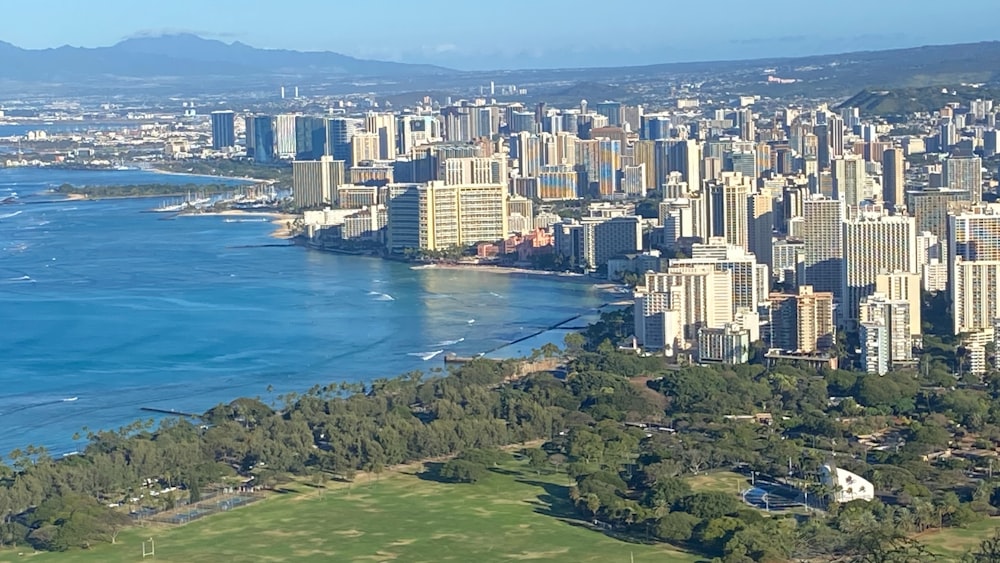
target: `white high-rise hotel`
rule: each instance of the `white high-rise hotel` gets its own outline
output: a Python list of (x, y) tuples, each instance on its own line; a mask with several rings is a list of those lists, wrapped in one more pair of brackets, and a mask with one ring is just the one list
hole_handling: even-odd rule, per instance
[(859, 318), (859, 310), (862, 299), (876, 292), (876, 283), (879, 275), (897, 272), (917, 273), (916, 228), (914, 217), (891, 216), (880, 206), (861, 207), (851, 218), (843, 222), (843, 305), (839, 316), (850, 326), (856, 326), (854, 322)]
[(955, 334), (979, 332), (994, 326), (994, 321), (1000, 317), (1000, 297), (998, 293), (1000, 278), (1000, 204), (989, 204), (975, 207), (970, 211), (948, 216), (949, 254), (952, 260), (949, 285), (953, 306), (953, 329)]

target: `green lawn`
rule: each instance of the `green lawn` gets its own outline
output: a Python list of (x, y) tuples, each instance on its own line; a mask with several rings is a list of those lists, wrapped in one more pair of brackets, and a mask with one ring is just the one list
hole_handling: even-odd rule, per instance
[(919, 535), (917, 539), (926, 545), (929, 550), (945, 558), (949, 561), (957, 561), (970, 549), (977, 546), (981, 541), (992, 536), (1000, 526), (1000, 518), (988, 518), (972, 524), (965, 528), (950, 528), (928, 532)]
[(717, 471), (715, 472), (706, 473), (690, 476), (685, 479), (694, 492), (720, 492), (729, 493), (735, 495), (749, 487), (750, 483), (747, 477), (734, 472), (726, 471)]
[(153, 536), (156, 546), (155, 561), (197, 562), (234, 561), (457, 561), (501, 561), (632, 562), (690, 562), (698, 559), (663, 545), (643, 545), (620, 541), (593, 530), (570, 516), (564, 475), (535, 475), (514, 464), (476, 484), (442, 484), (411, 474), (386, 474), (379, 480), (328, 490), (321, 496), (303, 484), (296, 491), (276, 496), (253, 505), (181, 526), (126, 530), (115, 545), (101, 545), (89, 551), (18, 556), (10, 551), (0, 553), (0, 561), (93, 561), (108, 562), (141, 560), (141, 539)]

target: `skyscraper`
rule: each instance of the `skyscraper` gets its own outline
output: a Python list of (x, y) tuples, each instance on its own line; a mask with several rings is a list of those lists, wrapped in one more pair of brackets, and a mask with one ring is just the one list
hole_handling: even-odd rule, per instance
[(375, 160), (379, 160), (380, 150), (380, 141), (378, 133), (364, 132), (352, 134), (351, 143), (351, 157), (349, 163), (351, 168), (357, 166), (361, 163)]
[(382, 160), (393, 160), (396, 156), (396, 149), (397, 145), (396, 138), (397, 133), (396, 118), (395, 114), (391, 113), (385, 113), (369, 112), (366, 116), (365, 124), (367, 132), (378, 134), (379, 154), (378, 158)]
[(942, 165), (942, 184), (947, 188), (969, 191), (971, 202), (976, 203), (982, 201), (983, 182), (982, 177), (982, 161), (980, 157), (970, 154), (965, 155), (953, 155), (945, 159)]
[(843, 299), (842, 266), (844, 251), (842, 241), (843, 234), (841, 225), (844, 215), (843, 202), (814, 195), (803, 202), (803, 229), (802, 238), (804, 243), (803, 284), (810, 285), (818, 292), (831, 292), (838, 303)]
[(618, 172), (621, 168), (621, 142), (617, 140), (602, 138), (598, 140), (598, 153), (597, 174), (598, 194), (602, 197), (609, 197), (618, 190)]
[(758, 264), (772, 265), (772, 252), (774, 217), (774, 199), (768, 195), (761, 193), (755, 193), (748, 198), (748, 234), (747, 247), (756, 257)]
[(608, 121), (608, 126), (615, 127), (620, 127), (622, 124), (622, 105), (620, 102), (608, 101), (597, 103), (597, 114), (606, 117)]
[(847, 206), (856, 206), (864, 199), (865, 169), (865, 163), (858, 155), (838, 156), (833, 159), (831, 168), (834, 187), (834, 198), (843, 200)]
[(748, 249), (748, 200), (753, 184), (753, 179), (738, 173), (725, 172), (720, 181), (713, 181), (707, 184), (711, 223), (711, 235), (717, 237), (723, 237), (727, 243), (737, 246), (745, 250)]
[(304, 116), (296, 116), (295, 120), (296, 142), (296, 160), (317, 160), (326, 154), (326, 140), (327, 136), (326, 123), (323, 118)]
[(336, 193), (339, 186), (345, 184), (345, 175), (344, 162), (335, 160), (328, 156), (323, 156), (319, 160), (311, 161), (293, 161), (293, 197), (296, 207), (300, 209), (333, 205), (336, 198)]
[(952, 302), (954, 334), (975, 333), (992, 327), (994, 320), (1000, 318), (1000, 204), (978, 205), (970, 211), (948, 216), (948, 228), (949, 258), (952, 262), (949, 278), (949, 290)]
[(275, 117), (275, 127), (274, 136), (277, 155), (280, 158), (286, 158), (290, 159), (295, 157), (297, 151), (296, 120), (297, 115), (291, 114), (280, 114)]
[(275, 160), (276, 154), (275, 119), (270, 116), (257, 116), (253, 118), (252, 138), (253, 156), (255, 162), (262, 163), (270, 163)]
[(234, 111), (215, 111), (211, 113), (212, 139), (212, 146), (213, 150), (220, 150), (235, 146), (235, 116)]
[(771, 332), (770, 347), (785, 351), (809, 353), (831, 349), (835, 339), (834, 296), (829, 292), (815, 292), (813, 286), (801, 285), (795, 293), (774, 293), (770, 295)]
[(716, 269), (712, 265), (670, 267), (667, 273), (646, 273), (645, 286), (636, 292), (635, 311), (635, 333), (641, 345), (648, 348), (666, 350), (668, 355), (677, 350), (691, 347), (697, 341), (699, 329), (722, 327), (733, 320), (731, 297), (731, 272)]
[(351, 139), (355, 130), (355, 126), (353, 121), (342, 117), (335, 117), (326, 119), (326, 137), (325, 152), (336, 160), (341, 160), (350, 163), (351, 159)]
[(916, 230), (914, 218), (904, 216), (890, 216), (879, 205), (860, 209), (856, 216), (843, 223), (843, 262), (844, 304), (839, 318), (850, 323), (858, 318), (861, 300), (875, 292), (878, 275), (898, 272), (917, 273)]
[(894, 212), (905, 205), (905, 163), (902, 149), (892, 148), (884, 151), (882, 158), (883, 174), (883, 189), (882, 198), (886, 207)]
[(732, 302), (734, 315), (740, 310), (756, 311), (767, 303), (770, 284), (769, 266), (757, 263), (755, 257), (743, 248), (727, 243), (722, 238), (711, 238), (705, 243), (696, 243), (692, 245), (692, 258), (670, 260), (670, 266), (696, 266), (709, 265), (721, 271), (727, 271), (732, 274), (731, 283)]
[(883, 294), (875, 293), (862, 300), (860, 307), (860, 340), (862, 351), (862, 360), (867, 372), (883, 375), (895, 364), (912, 360), (913, 342), (910, 332), (910, 304), (904, 300), (893, 300)]

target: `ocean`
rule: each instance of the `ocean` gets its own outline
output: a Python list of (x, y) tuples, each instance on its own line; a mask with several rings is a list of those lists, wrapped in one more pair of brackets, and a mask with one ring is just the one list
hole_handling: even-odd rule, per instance
[(275, 226), (268, 222), (226, 222), (222, 216), (172, 216), (145, 212), (161, 203), (156, 199), (52, 202), (45, 190), (63, 183), (82, 185), (211, 182), (219, 179), (136, 171), (100, 171), (0, 168), (0, 199), (16, 191), (22, 204), (0, 205), (0, 429), (0, 453), (30, 444), (45, 446), (58, 455), (74, 451), (82, 445), (71, 436), (82, 429), (111, 429), (148, 416), (141, 407), (197, 412), (242, 396), (259, 397), (270, 404), (279, 394), (340, 381), (354, 382), (443, 367), (444, 354), (473, 355), (493, 350), (492, 357), (521, 356), (547, 342), (562, 343), (566, 330), (549, 331), (512, 347), (504, 345), (584, 312), (574, 327), (597, 317), (596, 308), (615, 297), (586, 284), (547, 276), (523, 276), (474, 271), (414, 269), (405, 264), (364, 257), (335, 255), (293, 246), (269, 237)]

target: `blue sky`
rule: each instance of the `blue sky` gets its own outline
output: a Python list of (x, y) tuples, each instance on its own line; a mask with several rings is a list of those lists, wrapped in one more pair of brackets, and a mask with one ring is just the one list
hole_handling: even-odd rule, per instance
[(1000, 39), (1000, 0), (968, 0), (958, 3), (923, 0), (841, 0), (834, 3), (781, 0), (719, 0), (698, 2), (690, 0), (509, 0), (501, 3), (478, 0), (153, 0), (0, 0), (0, 39), (28, 49), (65, 45), (104, 46), (137, 34), (190, 32), (227, 41), (237, 40), (259, 47), (334, 51), (361, 57), (436, 64), (469, 69), (621, 65), (684, 61), (788, 56)]

